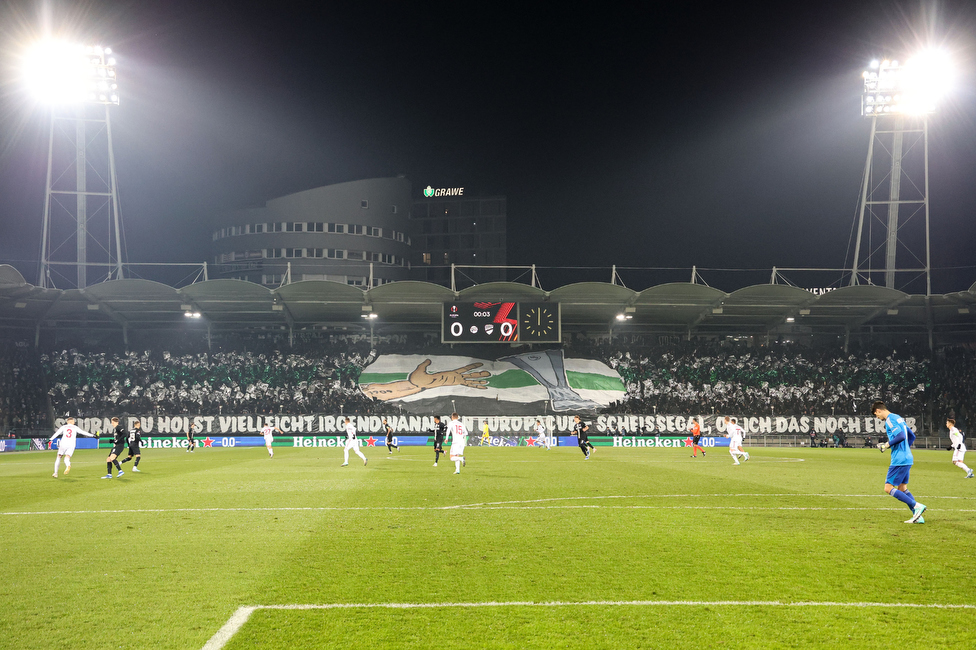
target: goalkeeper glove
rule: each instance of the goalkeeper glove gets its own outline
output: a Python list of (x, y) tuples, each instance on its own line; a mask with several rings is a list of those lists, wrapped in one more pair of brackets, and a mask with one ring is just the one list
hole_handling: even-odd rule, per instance
[(879, 443), (878, 442), (877, 447), (882, 453), (891, 446), (889, 444), (888, 442), (883, 442), (885, 443)]

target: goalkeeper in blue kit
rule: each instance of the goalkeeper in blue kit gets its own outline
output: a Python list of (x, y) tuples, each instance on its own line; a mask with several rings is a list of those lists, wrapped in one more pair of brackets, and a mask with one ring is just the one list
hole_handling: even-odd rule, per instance
[(917, 502), (908, 490), (909, 475), (914, 460), (910, 449), (916, 437), (900, 415), (891, 413), (883, 402), (877, 401), (872, 406), (872, 412), (875, 417), (884, 421), (888, 440), (877, 445), (882, 452), (890, 448), (891, 452), (891, 460), (884, 488), (885, 492), (906, 504), (912, 512), (912, 517), (904, 523), (925, 523), (922, 515), (928, 507)]

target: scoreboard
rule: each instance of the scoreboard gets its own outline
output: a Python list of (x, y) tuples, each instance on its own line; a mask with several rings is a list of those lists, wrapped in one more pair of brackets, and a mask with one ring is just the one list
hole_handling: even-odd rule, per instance
[(530, 302), (483, 302), (469, 303), (445, 303), (443, 307), (442, 328), (442, 343), (501, 343), (512, 342), (535, 343), (561, 342), (560, 303)]

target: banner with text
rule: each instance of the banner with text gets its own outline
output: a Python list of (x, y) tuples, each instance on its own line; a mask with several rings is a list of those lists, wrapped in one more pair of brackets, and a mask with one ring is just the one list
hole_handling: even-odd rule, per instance
[[(258, 434), (264, 426), (278, 427), (284, 434), (341, 434), (345, 432), (344, 415), (222, 415), (218, 416), (170, 415), (129, 416), (123, 418), (124, 425), (130, 429), (136, 421), (140, 421), (144, 436), (185, 436), (191, 424), (195, 425), (197, 438), (245, 434)], [(805, 435), (884, 435), (884, 422), (869, 416), (814, 416), (770, 416), (760, 417), (734, 416), (747, 435), (773, 435), (782, 434)], [(651, 436), (686, 433), (694, 420), (698, 422), (703, 435), (725, 435), (724, 417), (715, 415), (620, 415), (606, 414), (582, 419), (590, 425), (589, 435)], [(534, 432), (537, 421), (550, 433), (570, 432), (575, 421), (571, 415), (538, 414), (521, 416), (473, 415), (460, 418), (471, 434), (482, 433), (486, 422), (491, 436), (509, 436)], [(381, 423), (384, 416), (396, 434), (423, 434), (434, 430), (433, 415), (392, 415), (348, 416), (361, 434), (385, 434)], [(106, 436), (111, 427), (110, 416), (102, 418), (81, 418), (76, 422), (81, 429)], [(917, 417), (905, 416), (908, 426), (917, 431)], [(63, 419), (57, 419), (54, 426), (59, 427), (65, 423)], [(79, 446), (85, 439), (79, 438)]]

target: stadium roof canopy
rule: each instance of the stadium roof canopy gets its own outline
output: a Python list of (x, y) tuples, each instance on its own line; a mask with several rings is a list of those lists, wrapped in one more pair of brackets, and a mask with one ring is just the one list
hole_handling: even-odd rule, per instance
[[(564, 331), (606, 332), (610, 330), (683, 334), (749, 334), (881, 331), (931, 334), (943, 341), (976, 339), (976, 283), (967, 291), (927, 297), (871, 285), (845, 287), (819, 295), (785, 284), (754, 285), (729, 293), (695, 283), (667, 283), (636, 291), (615, 284), (592, 282), (572, 284), (548, 291), (521, 283), (497, 282), (478, 285), (455, 292), (441, 285), (411, 281), (390, 283), (367, 290), (330, 281), (300, 281), (273, 289), (240, 280), (217, 279), (195, 283), (178, 289), (152, 281), (137, 279), (112, 280), (80, 290), (46, 289), (30, 285), (12, 266), (0, 265), (0, 329), (73, 328), (172, 329), (186, 326), (188, 313), (212, 329), (241, 331), (277, 328), (341, 327), (347, 330), (366, 331), (371, 324), (378, 332), (394, 333), (408, 328), (438, 331), (444, 302), (511, 301), (560, 303)], [(632, 317), (618, 322), (618, 314)]]

